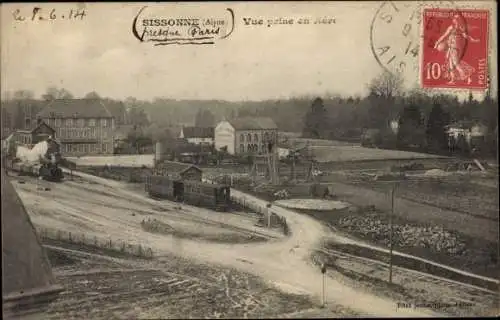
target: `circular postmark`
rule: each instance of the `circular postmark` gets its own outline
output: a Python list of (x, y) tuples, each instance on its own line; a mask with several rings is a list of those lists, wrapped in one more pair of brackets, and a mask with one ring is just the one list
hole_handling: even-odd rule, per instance
[(391, 73), (400, 73), (409, 78), (418, 79), (419, 75), (421, 58), (422, 46), (427, 44), (422, 43), (423, 15), (423, 8), (430, 8), (458, 9), (455, 5), (453, 1), (419, 1), (411, 2), (385, 1), (379, 7), (374, 16), (370, 26), (370, 43), (372, 54), (379, 65), (385, 70)]

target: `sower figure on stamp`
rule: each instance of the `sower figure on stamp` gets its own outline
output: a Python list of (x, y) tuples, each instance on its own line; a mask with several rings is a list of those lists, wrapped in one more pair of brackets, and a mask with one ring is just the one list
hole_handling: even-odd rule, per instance
[(471, 77), (475, 70), (471, 65), (462, 60), (464, 54), (464, 50), (466, 46), (464, 41), (468, 40), (475, 43), (479, 42), (479, 40), (475, 39), (468, 35), (466, 26), (461, 22), (459, 21), (460, 17), (457, 13), (453, 18), (452, 23), (441, 37), (435, 43), (434, 48), (442, 52), (445, 51), (445, 56), (448, 69), (449, 84), (455, 83), (455, 70), (459, 75), (459, 79), (465, 81), (466, 79), (468, 84), (472, 83)]

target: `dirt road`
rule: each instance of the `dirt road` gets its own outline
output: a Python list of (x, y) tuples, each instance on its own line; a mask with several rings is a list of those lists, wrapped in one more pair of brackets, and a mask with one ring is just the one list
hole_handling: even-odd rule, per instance
[[(286, 217), (288, 224), (291, 228), (292, 234), (289, 238), (276, 240), (265, 243), (230, 245), (169, 238), (165, 236), (147, 233), (130, 223), (130, 217), (123, 219), (115, 212), (111, 222), (105, 223), (104, 219), (96, 217), (102, 226), (97, 232), (105, 232), (111, 237), (121, 239), (134, 239), (152, 248), (162, 260), (161, 252), (172, 252), (188, 258), (192, 258), (205, 262), (236, 268), (259, 276), (285, 291), (293, 293), (303, 293), (312, 296), (319, 302), (322, 289), (322, 275), (318, 267), (312, 265), (310, 257), (311, 253), (328, 233), (325, 227), (313, 218), (283, 208), (273, 207), (272, 210), (279, 215)], [(362, 291), (353, 289), (336, 281), (331, 279), (326, 290), (327, 301), (345, 306), (363, 314), (374, 316), (428, 316), (437, 314), (429, 310), (397, 309), (395, 301), (378, 297)], [(136, 206), (152, 203), (159, 207), (172, 205), (169, 201), (160, 202), (152, 200), (143, 195), (125, 189), (122, 183), (108, 180), (84, 174), (78, 173), (78, 175), (95, 182), (109, 186), (114, 198), (119, 198), (122, 206), (128, 206), (127, 201)], [(244, 196), (249, 201), (264, 207), (267, 202), (232, 189), (232, 193), (235, 197)]]

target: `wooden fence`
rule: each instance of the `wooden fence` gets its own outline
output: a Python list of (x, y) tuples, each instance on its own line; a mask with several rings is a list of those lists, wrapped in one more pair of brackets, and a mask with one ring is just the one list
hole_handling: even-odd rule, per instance
[(53, 229), (43, 228), (37, 228), (38, 233), (42, 241), (50, 240), (68, 243), (75, 245), (79, 245), (91, 248), (119, 253), (132, 256), (149, 259), (153, 258), (153, 252), (151, 248), (138, 244), (131, 244), (121, 241), (114, 240), (110, 238), (106, 239), (94, 236), (86, 236), (85, 234)]

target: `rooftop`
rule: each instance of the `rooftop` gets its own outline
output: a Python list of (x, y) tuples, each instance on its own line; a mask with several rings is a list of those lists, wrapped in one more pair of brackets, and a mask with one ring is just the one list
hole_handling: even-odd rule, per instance
[(48, 102), (45, 108), (40, 111), (36, 117), (45, 118), (112, 118), (113, 116), (102, 101), (98, 99), (58, 99)]
[(60, 289), (57, 285), (52, 273), (51, 267), (45, 251), (40, 242), (35, 229), (20, 198), (2, 168), (1, 173), (1, 177), (2, 199), (1, 203), (2, 213), (2, 250), (3, 259), (2, 264), (2, 292), (4, 303), (13, 307), (23, 299), (34, 299), (29, 303), (35, 306), (38, 296), (58, 292)]
[(206, 127), (183, 127), (182, 130), (184, 138), (213, 138), (214, 136), (214, 128)]
[(266, 117), (243, 117), (239, 118), (236, 118), (228, 121), (236, 130), (260, 130), (273, 129), (277, 129), (277, 126), (273, 119)]
[(163, 160), (159, 166), (162, 170), (164, 170), (170, 174), (181, 174), (185, 172), (190, 168), (194, 168), (199, 171), (203, 171), (200, 168), (192, 164), (190, 164), (179, 162)]

